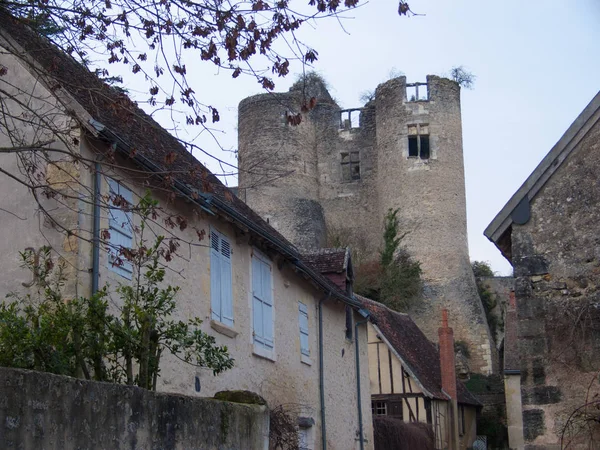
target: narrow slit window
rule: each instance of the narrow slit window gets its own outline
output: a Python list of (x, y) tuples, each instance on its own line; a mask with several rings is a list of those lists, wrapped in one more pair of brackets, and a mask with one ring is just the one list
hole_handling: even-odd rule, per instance
[(428, 125), (425, 124), (408, 125), (408, 156), (425, 160), (429, 159), (431, 154), (430, 149), (430, 141)]

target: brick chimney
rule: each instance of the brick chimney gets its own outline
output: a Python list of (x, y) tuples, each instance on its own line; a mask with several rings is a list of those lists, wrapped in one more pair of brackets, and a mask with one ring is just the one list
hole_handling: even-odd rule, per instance
[(460, 448), (459, 443), (457, 389), (455, 362), (454, 343), (453, 330), (448, 325), (448, 313), (446, 309), (442, 309), (442, 326), (438, 329), (439, 339), (440, 365), (443, 391), (450, 396), (450, 409), (448, 433), (448, 448), (452, 450), (457, 450)]
[(453, 330), (448, 325), (448, 314), (446, 309), (442, 309), (442, 326), (438, 329), (439, 339), (440, 365), (441, 370), (442, 386), (443, 390), (454, 400), (457, 400), (456, 377), (454, 343)]
[(515, 291), (513, 290), (512, 289), (509, 295), (509, 310), (516, 311), (516, 302)]

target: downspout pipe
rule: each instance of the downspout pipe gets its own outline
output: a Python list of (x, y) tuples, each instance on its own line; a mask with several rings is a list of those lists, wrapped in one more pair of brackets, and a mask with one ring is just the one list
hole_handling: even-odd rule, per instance
[(360, 450), (364, 450), (364, 435), (362, 411), (361, 383), (360, 380), (360, 366), (359, 343), (358, 327), (369, 322), (370, 313), (363, 308), (358, 311), (364, 319), (356, 322), (355, 325), (355, 334), (354, 332), (355, 346), (356, 369), (357, 399), (358, 416), (359, 426), (359, 436)]
[(100, 209), (101, 187), (101, 166), (98, 158), (97, 157), (94, 168), (94, 186), (93, 223), (93, 238), (92, 261), (92, 296), (98, 292), (99, 288), (99, 267), (100, 227)]
[(331, 295), (330, 291), (326, 296), (321, 299), (318, 304), (318, 324), (319, 368), (319, 384), (320, 398), (321, 420), (321, 430), (322, 450), (327, 450), (326, 425), (324, 381), (324, 365), (323, 342), (324, 342), (323, 335), (323, 310), (322, 306), (323, 302), (329, 299)]

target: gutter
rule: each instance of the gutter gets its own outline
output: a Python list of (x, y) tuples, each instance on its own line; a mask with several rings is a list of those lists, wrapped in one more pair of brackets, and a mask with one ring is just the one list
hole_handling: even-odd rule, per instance
[(329, 293), (318, 302), (318, 325), (319, 333), (318, 331), (319, 341), (318, 343), (319, 347), (319, 388), (320, 398), (321, 420), (321, 428), (322, 450), (327, 450), (326, 429), (325, 399), (324, 390), (324, 363), (323, 340), (323, 312), (322, 305), (324, 301), (329, 299), (331, 294)]
[(360, 384), (360, 365), (359, 344), (358, 327), (369, 322), (370, 313), (363, 308), (358, 311), (364, 319), (355, 323), (355, 331), (354, 335), (355, 343), (356, 372), (357, 396), (358, 419), (359, 425), (359, 438), (360, 450), (364, 450), (364, 435), (362, 411), (361, 382)]
[(93, 221), (93, 238), (92, 261), (92, 283), (91, 292), (93, 297), (98, 292), (99, 286), (99, 257), (100, 235), (100, 207), (101, 185), (101, 177), (100, 172), (101, 168), (99, 158), (97, 158), (94, 167), (94, 192)]

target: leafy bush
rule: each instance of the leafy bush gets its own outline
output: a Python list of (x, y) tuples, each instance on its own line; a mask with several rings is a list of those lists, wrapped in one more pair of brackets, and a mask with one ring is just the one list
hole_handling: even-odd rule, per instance
[(413, 260), (405, 249), (400, 247), (402, 240), (408, 233), (399, 234), (399, 222), (397, 217), (398, 211), (389, 209), (385, 219), (384, 238), (384, 246), (381, 252), (379, 261), (366, 262), (357, 267), (354, 285), (355, 292), (380, 302), (397, 311), (407, 311), (413, 303), (422, 297), (421, 267), (419, 262)]
[(40, 259), (27, 252), (22, 253), (23, 265), (31, 270), (37, 283), (37, 298), (13, 294), (8, 297), (14, 300), (0, 303), (0, 366), (29, 369), (101, 381), (132, 384), (155, 391), (160, 371), (161, 356), (165, 351), (186, 363), (212, 369), (214, 376), (232, 367), (235, 360), (229, 357), (227, 346), (216, 346), (214, 338), (200, 330), (201, 320), (194, 318), (185, 322), (172, 319), (176, 312), (176, 296), (180, 288), (164, 284), (165, 269), (159, 261), (169, 250), (165, 251), (161, 235), (151, 246), (144, 239), (147, 214), (151, 214), (153, 203), (146, 195), (138, 206), (142, 214), (139, 247), (122, 252), (134, 265), (136, 275), (131, 285), (120, 284), (116, 290), (120, 300), (116, 315), (109, 311), (107, 286), (90, 298), (65, 299), (60, 291), (65, 281), (61, 267), (54, 268), (49, 249), (43, 249)]

